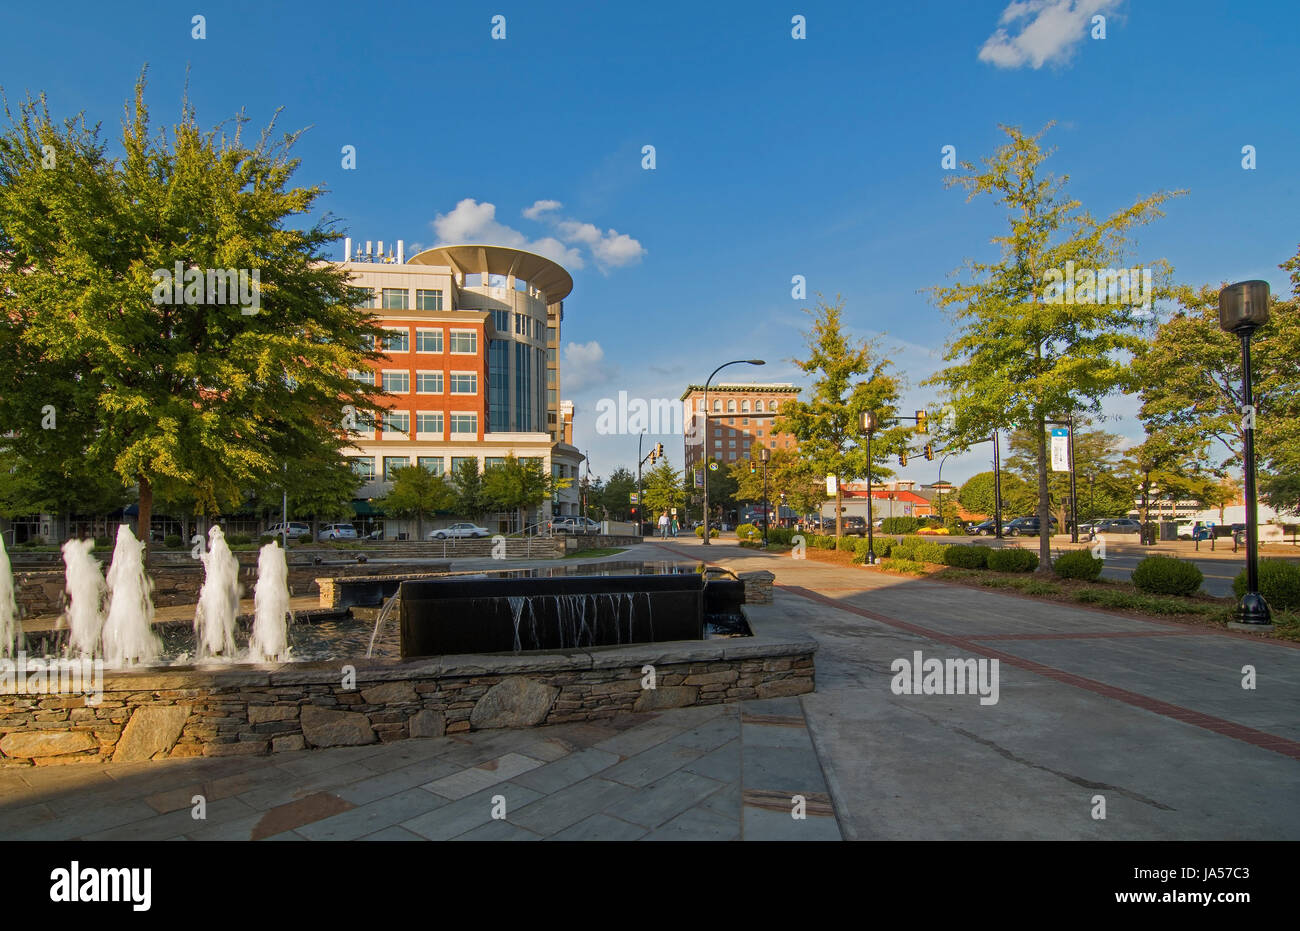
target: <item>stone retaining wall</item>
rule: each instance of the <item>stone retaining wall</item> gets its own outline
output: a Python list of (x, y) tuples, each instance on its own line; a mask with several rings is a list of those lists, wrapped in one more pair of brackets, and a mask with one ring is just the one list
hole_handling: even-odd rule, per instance
[(742, 581), (744, 588), (745, 604), (772, 604), (772, 590), (774, 579), (774, 574), (766, 570), (756, 570), (738, 573), (738, 578)]
[[(344, 687), (342, 663), (324, 663), (177, 669), (107, 675), (101, 702), (89, 706), (81, 696), (0, 695), (0, 765), (23, 766), (86, 762), (127, 762), (181, 757), (253, 754), (391, 741), (502, 727), (520, 727), (605, 718), (617, 714), (805, 693), (814, 690), (814, 642), (744, 639), (667, 644), (644, 644), (563, 654), (460, 656), (356, 668), (353, 687)], [(655, 667), (655, 688), (643, 688), (646, 664)]]

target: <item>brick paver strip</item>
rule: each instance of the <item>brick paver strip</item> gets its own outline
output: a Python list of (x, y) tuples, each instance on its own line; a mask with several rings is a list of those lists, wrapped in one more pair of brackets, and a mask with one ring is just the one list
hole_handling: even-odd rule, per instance
[[(766, 810), (788, 812), (792, 810), (793, 798), (791, 793), (766, 790), (744, 789), (742, 796), (742, 804)], [(834, 816), (834, 810), (829, 796), (824, 793), (804, 793), (806, 814), (813, 816)]]
[(801, 717), (782, 715), (760, 714), (742, 712), (740, 719), (742, 724), (754, 724), (797, 727), (804, 728), (806, 724), (805, 720)]
[(977, 639), (956, 636), (840, 602), (800, 586), (778, 585), (781, 590), (939, 642), (945, 643), (990, 658), (995, 658), (1012, 666), (1177, 720), (1295, 759), (1300, 760), (1300, 742), (1288, 739), (1101, 682), (982, 645)]
[(266, 812), (251, 832), (250, 840), (257, 840), (286, 832), (296, 828), (356, 808), (354, 804), (327, 792), (316, 792), (299, 800), (281, 805)]

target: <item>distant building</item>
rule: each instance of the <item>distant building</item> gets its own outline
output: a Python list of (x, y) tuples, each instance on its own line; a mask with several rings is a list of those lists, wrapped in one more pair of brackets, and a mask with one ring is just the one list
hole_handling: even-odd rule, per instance
[[(687, 412), (684, 425), (684, 458), (687, 474), (707, 457), (729, 466), (749, 458), (751, 450), (761, 445), (776, 449), (796, 449), (798, 443), (792, 435), (774, 432), (773, 425), (784, 403), (797, 399), (800, 389), (789, 383), (767, 384), (726, 383), (708, 386), (708, 412), (705, 411), (705, 394), (703, 385), (689, 385), (681, 397)], [(706, 413), (705, 421), (697, 419)]]
[[(881, 483), (873, 480), (871, 488), (872, 516), (875, 520), (890, 517), (927, 517), (934, 513), (933, 503), (917, 490), (912, 480), (895, 480)], [(867, 484), (863, 482), (847, 482), (842, 485), (842, 505), (846, 516), (867, 517)], [(830, 498), (822, 507), (821, 516), (827, 518), (835, 517), (835, 498)]]

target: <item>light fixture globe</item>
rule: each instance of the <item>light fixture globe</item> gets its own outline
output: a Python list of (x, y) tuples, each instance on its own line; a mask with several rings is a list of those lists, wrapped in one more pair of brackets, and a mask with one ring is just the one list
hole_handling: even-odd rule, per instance
[(1269, 317), (1270, 290), (1268, 282), (1261, 280), (1250, 280), (1227, 285), (1219, 293), (1219, 318), (1221, 329), (1233, 334), (1249, 333), (1266, 323)]
[(762, 446), (760, 449), (760, 460), (766, 464), (770, 458), (770, 449), (766, 446)]
[(873, 412), (869, 411), (863, 411), (860, 417), (860, 424), (862, 432), (870, 434), (874, 432), (878, 426), (878, 422)]

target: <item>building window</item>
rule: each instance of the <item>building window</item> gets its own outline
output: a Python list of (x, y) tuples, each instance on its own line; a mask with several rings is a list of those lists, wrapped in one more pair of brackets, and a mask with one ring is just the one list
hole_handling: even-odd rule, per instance
[(451, 464), (452, 473), (457, 473), (464, 462), (473, 462), (477, 466), (478, 461), (476, 457), (452, 457)]
[(475, 354), (477, 350), (477, 335), (476, 331), (450, 330), (448, 340), (448, 348), (450, 353), (469, 354)]
[(722, 431), (719, 427), (714, 430), (714, 436), (717, 437), (721, 437), (722, 435)]
[(405, 289), (384, 288), (382, 291), (382, 307), (385, 309), (408, 309), (408, 304), (409, 292)]
[(547, 326), (547, 342), (552, 344), (556, 342), (556, 328), (552, 326)]
[(364, 351), (369, 352), (374, 350), (375, 346), (375, 337), (371, 334), (364, 334), (361, 338), (361, 346)]
[(442, 331), (437, 329), (433, 330), (417, 329), (417, 352), (424, 353), (441, 353), (443, 349), (443, 336)]
[(728, 454), (728, 459), (734, 461), (737, 457), (736, 451), (730, 451)]
[(450, 432), (454, 435), (476, 435), (477, 431), (477, 413), (454, 413), (450, 415)]
[(750, 418), (746, 417), (741, 419), (742, 421), (742, 426), (748, 426), (749, 424), (749, 419)]
[(435, 434), (441, 437), (444, 429), (444, 416), (442, 412), (419, 412), (417, 416), (417, 434)]
[(755, 432), (757, 437), (762, 437), (764, 433), (763, 429), (759, 429)]
[(372, 387), (375, 385), (375, 374), (373, 370), (368, 369), (363, 371), (349, 371), (349, 377), (356, 381)]
[(722, 409), (721, 406), (721, 402), (716, 399), (713, 403), (713, 412), (720, 413)]
[(417, 465), (429, 471), (435, 476), (441, 476), (445, 474), (445, 461), (444, 457), (421, 456), (417, 458)]
[(547, 388), (548, 404), (553, 407), (556, 403), (557, 399), (557, 392), (555, 388)]
[(728, 442), (728, 448), (736, 448), (736, 440), (731, 438)]
[(382, 386), (384, 391), (392, 393), (409, 393), (409, 372), (405, 371), (384, 371), (382, 378)]
[(750, 411), (750, 403), (747, 399), (742, 401), (741, 410), (742, 412), (747, 413)]
[(477, 375), (473, 373), (454, 372), (450, 374), (450, 394), (459, 394), (472, 395), (477, 394)]
[(367, 457), (361, 456), (351, 458), (351, 465), (354, 475), (359, 479), (363, 481), (370, 481), (374, 479), (375, 475), (375, 461), (374, 457)]
[(443, 309), (442, 291), (439, 289), (417, 289), (416, 293), (417, 299), (417, 309), (423, 310), (440, 311)]
[(557, 360), (557, 351), (555, 347), (548, 347), (546, 353), (547, 361), (554, 364)]
[(491, 314), (494, 328), (497, 333), (509, 333), (510, 327), (510, 312), (505, 310), (492, 310)]
[(409, 467), (409, 457), (402, 456), (400, 457), (384, 457), (383, 462), (383, 466), (384, 472), (383, 477), (384, 481), (390, 482), (395, 480), (395, 472), (399, 469)]
[(363, 309), (372, 309), (375, 305), (375, 293), (373, 289), (368, 288), (360, 289), (359, 301), (353, 306)]
[(417, 372), (417, 393), (422, 394), (439, 394), (443, 393), (443, 381), (444, 377), (442, 372)]
[(383, 433), (394, 433), (407, 434), (409, 431), (409, 414), (405, 412), (397, 412), (389, 411), (384, 414), (383, 421)]
[(488, 375), (489, 379), (487, 397), (488, 404), (489, 430), (493, 432), (504, 432), (509, 430), (509, 376), (508, 366), (509, 360), (508, 341), (494, 339), (489, 342), (488, 353)]
[(495, 466), (497, 467), (504, 466), (506, 461), (505, 457), (485, 457), (484, 462), (484, 471)]
[(404, 353), (409, 351), (409, 330), (404, 329), (400, 330), (396, 330), (390, 329), (383, 339), (383, 351), (390, 353)]

